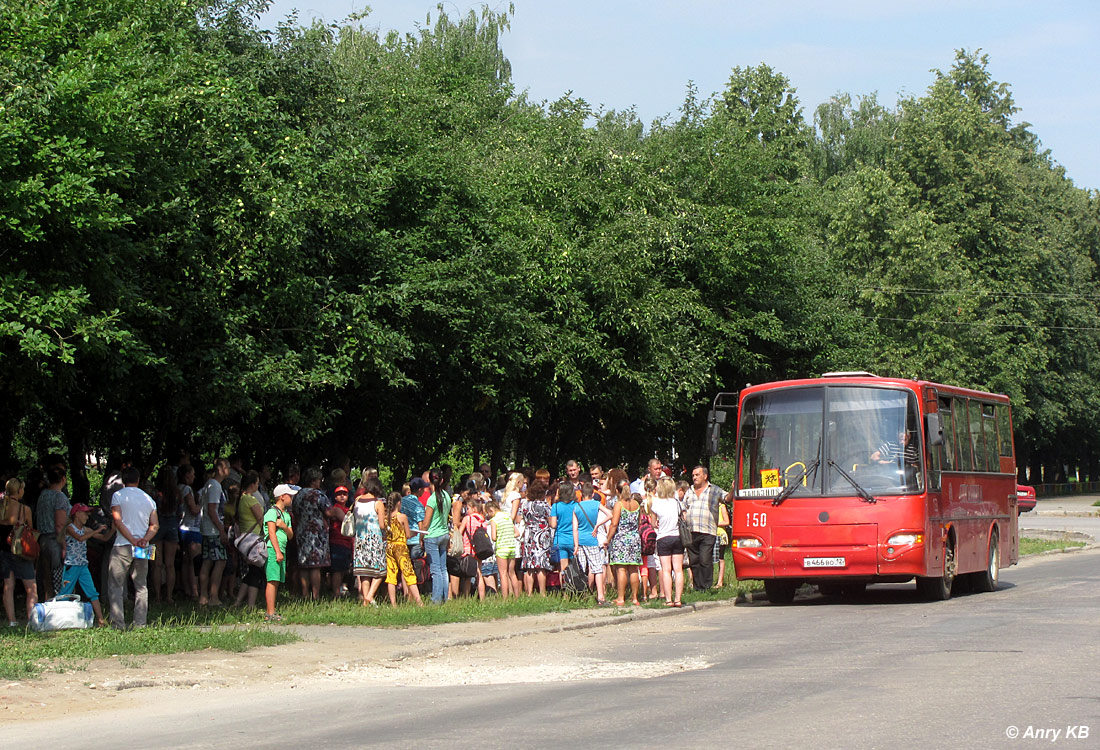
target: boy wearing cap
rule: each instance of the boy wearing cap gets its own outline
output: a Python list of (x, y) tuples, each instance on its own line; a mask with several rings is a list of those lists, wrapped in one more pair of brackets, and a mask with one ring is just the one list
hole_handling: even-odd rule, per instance
[(291, 515), (289, 509), (296, 492), (290, 485), (280, 484), (275, 488), (273, 505), (264, 515), (264, 527), (267, 540), (266, 585), (265, 596), (267, 621), (281, 621), (282, 617), (274, 611), (279, 584), (286, 581), (286, 549), (288, 541), (294, 537)]
[(65, 567), (58, 596), (74, 593), (78, 583), (92, 604), (96, 620), (96, 625), (101, 627), (107, 625), (99, 600), (99, 595), (95, 587), (88, 568), (87, 547), (87, 540), (93, 538), (106, 541), (114, 530), (107, 526), (97, 530), (88, 529), (86, 525), (92, 509), (85, 504), (77, 503), (72, 508), (71, 512), (73, 521), (65, 528)]

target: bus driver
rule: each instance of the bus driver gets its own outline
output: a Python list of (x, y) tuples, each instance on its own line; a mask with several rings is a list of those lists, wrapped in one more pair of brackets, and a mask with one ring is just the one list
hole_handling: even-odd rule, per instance
[(917, 466), (918, 460), (917, 447), (910, 432), (903, 430), (898, 433), (897, 441), (886, 441), (881, 444), (878, 449), (870, 455), (871, 462), (882, 465), (897, 465), (900, 459), (904, 458), (904, 463), (909, 466)]

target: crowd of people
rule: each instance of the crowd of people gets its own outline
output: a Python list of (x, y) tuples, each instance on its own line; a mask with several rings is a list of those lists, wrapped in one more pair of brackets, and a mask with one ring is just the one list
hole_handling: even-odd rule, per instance
[[(690, 481), (676, 481), (657, 458), (632, 482), (624, 470), (568, 461), (558, 479), (546, 468), (523, 467), (491, 476), (488, 465), (456, 478), (449, 466), (427, 470), (387, 494), (375, 468), (365, 467), (353, 479), (348, 460), (338, 460), (326, 471), (289, 465), (277, 483), (268, 464), (245, 470), (239, 455), (216, 459), (208, 471), (182, 455), (147, 477), (127, 459), (105, 477), (97, 504), (69, 503), (67, 466), (57, 456), (29, 478), (7, 477), (0, 505), (0, 571), (6, 620), (15, 627), (17, 583), (21, 584), (29, 621), (35, 602), (78, 592), (92, 602), (98, 624), (126, 628), (125, 603), (133, 598), (132, 628), (146, 625), (150, 601), (171, 603), (184, 596), (201, 607), (258, 606), (262, 591), (267, 620), (276, 622), (280, 586), (301, 599), (354, 596), (365, 606), (379, 606), (380, 601), (442, 602), (454, 596), (511, 597), (591, 591), (600, 605), (638, 605), (653, 598), (680, 608), (685, 584), (703, 591), (724, 580), (730, 521), (730, 497), (712, 484), (706, 466), (693, 467)], [(18, 544), (28, 528), (37, 533), (37, 551)], [(99, 601), (101, 591), (109, 601), (106, 618)]]

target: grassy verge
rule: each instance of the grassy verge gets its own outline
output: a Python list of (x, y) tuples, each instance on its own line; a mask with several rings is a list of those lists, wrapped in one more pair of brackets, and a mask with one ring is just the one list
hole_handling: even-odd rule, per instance
[[(363, 607), (355, 598), (327, 599), (317, 602), (307, 602), (281, 592), (277, 608), (283, 619), (283, 625), (333, 625), (395, 628), (497, 620), (509, 617), (567, 612), (572, 610), (596, 608), (595, 596), (564, 597), (558, 593), (505, 600), (491, 594), (484, 602), (472, 597), (458, 597), (443, 604), (420, 607), (400, 599), (394, 608), (385, 602), (385, 595), (381, 588), (377, 597), (380, 607)], [(155, 609), (164, 622), (188, 619), (196, 624), (217, 626), (262, 623), (264, 614), (259, 610), (224, 608), (198, 610), (190, 603)], [(736, 582), (730, 557), (727, 553), (725, 585), (705, 592), (685, 591), (683, 597), (685, 603), (728, 600), (761, 587), (758, 581)], [(647, 607), (664, 608), (663, 600), (647, 603)]]
[(1055, 540), (1021, 537), (1019, 546), (1021, 555), (1035, 554), (1046, 551), (1085, 546), (1085, 542), (1065, 539)]
[[(397, 628), (413, 626), (428, 626), (453, 623), (489, 621), (518, 616), (563, 613), (574, 610), (595, 608), (597, 604), (595, 595), (565, 597), (556, 592), (546, 595), (504, 600), (492, 594), (484, 602), (472, 597), (459, 597), (439, 605), (427, 604), (424, 608), (399, 599), (397, 606), (391, 606), (379, 597), (380, 607), (365, 607), (351, 597), (310, 602), (287, 596), (281, 596), (278, 609), (283, 618), (283, 625), (331, 625)], [(191, 612), (190, 605), (176, 605), (176, 613), (165, 612), (164, 616), (170, 620), (176, 617), (192, 616), (196, 624), (220, 627), (261, 623), (264, 619), (261, 611), (230, 608)], [(684, 591), (683, 602), (690, 603), (732, 599), (759, 586), (758, 582), (735, 583), (705, 592)], [(646, 605), (650, 607), (663, 607), (663, 599)]]
[(118, 657), (124, 666), (141, 666), (141, 656), (197, 651), (211, 648), (239, 653), (260, 646), (280, 645), (298, 640), (295, 634), (252, 627), (220, 627), (204, 629), (192, 624), (158, 624), (139, 630), (121, 632), (106, 628), (41, 633), (13, 628), (0, 632), (0, 679), (19, 679), (36, 676), (44, 671), (62, 671), (80, 670), (92, 659)]

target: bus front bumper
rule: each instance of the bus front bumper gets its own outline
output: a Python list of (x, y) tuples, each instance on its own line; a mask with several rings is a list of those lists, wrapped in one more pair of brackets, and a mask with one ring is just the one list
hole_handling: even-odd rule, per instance
[(768, 538), (758, 536), (737, 538), (732, 553), (737, 579), (796, 578), (805, 580), (838, 577), (883, 578), (900, 579), (925, 574), (925, 550), (922, 536), (898, 544), (896, 534), (880, 543), (877, 524), (833, 525), (824, 535), (821, 527), (773, 527)]

